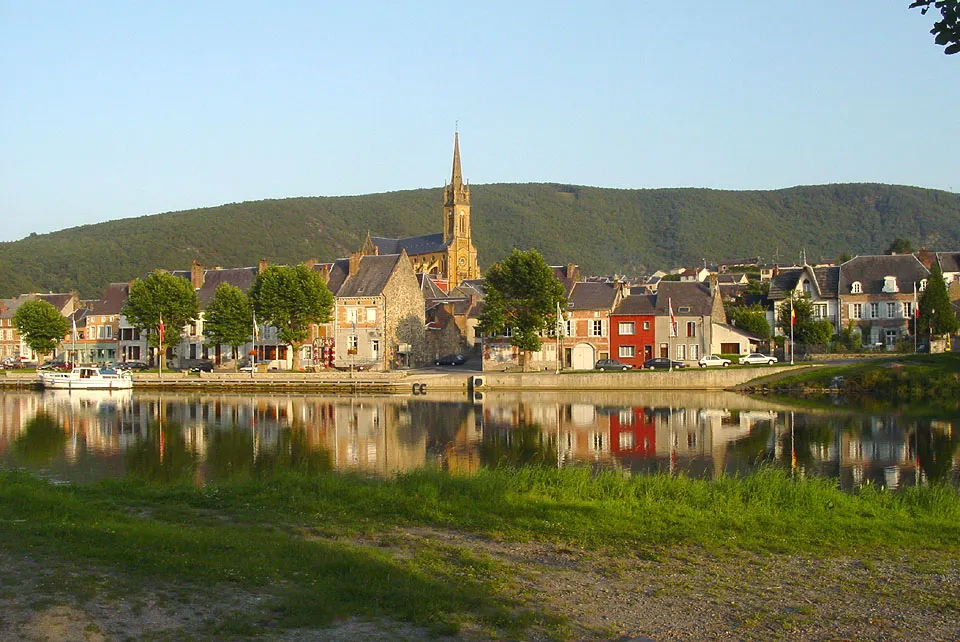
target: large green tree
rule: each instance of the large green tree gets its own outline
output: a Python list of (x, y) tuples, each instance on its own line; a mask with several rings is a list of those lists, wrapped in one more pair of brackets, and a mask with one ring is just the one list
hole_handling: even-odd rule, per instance
[[(794, 342), (808, 344), (826, 344), (832, 337), (834, 333), (833, 325), (826, 319), (815, 319), (814, 314), (813, 303), (809, 297), (805, 295), (793, 298), (793, 309), (795, 316), (793, 327)], [(791, 306), (789, 302), (785, 302), (780, 308), (777, 321), (777, 326), (782, 329), (785, 335), (789, 336), (791, 329)]]
[(229, 345), (232, 350), (232, 356), (236, 363), (239, 347), (249, 341), (252, 335), (252, 307), (248, 296), (240, 288), (228, 283), (222, 283), (217, 288), (204, 313), (204, 334), (209, 345)]
[(258, 275), (250, 291), (250, 299), (260, 321), (276, 328), (279, 339), (293, 348), (293, 369), (300, 370), (300, 348), (309, 339), (311, 325), (330, 321), (334, 301), (332, 295), (319, 275), (303, 263), (296, 266), (271, 266)]
[(935, 43), (945, 47), (944, 54), (951, 54), (960, 52), (960, 0), (913, 0), (909, 8), (920, 8), (924, 15), (932, 7), (939, 10), (941, 19), (935, 23), (930, 32), (935, 36)]
[[(164, 330), (164, 346), (176, 346), (180, 341), (184, 328), (199, 317), (199, 298), (190, 281), (163, 271), (155, 271), (145, 278), (134, 280), (130, 287), (129, 295), (122, 312), (130, 324), (142, 331), (148, 331), (149, 346), (159, 347), (159, 327), (162, 319)], [(160, 367), (164, 366), (162, 350), (160, 356)]]
[(926, 287), (919, 297), (919, 336), (936, 337), (954, 333), (958, 330), (958, 321), (951, 305), (943, 275), (938, 264), (934, 261)]
[(493, 266), (485, 275), (485, 298), (479, 326), (483, 333), (502, 333), (510, 329), (512, 344), (521, 350), (521, 366), (525, 368), (527, 352), (535, 352), (541, 349), (540, 333), (555, 326), (557, 305), (563, 306), (565, 300), (563, 287), (537, 250), (522, 251), (514, 249), (508, 257)]
[(732, 307), (729, 312), (729, 320), (733, 325), (762, 339), (770, 339), (770, 326), (766, 315), (766, 311), (759, 305), (755, 305), (749, 306), (740, 306)]
[(13, 323), (23, 338), (24, 342), (41, 357), (54, 350), (70, 329), (70, 323), (51, 303), (41, 300), (31, 300), (22, 304), (13, 316)]
[(885, 254), (891, 255), (896, 254), (908, 254), (913, 253), (912, 244), (909, 240), (898, 237), (892, 241), (885, 251)]

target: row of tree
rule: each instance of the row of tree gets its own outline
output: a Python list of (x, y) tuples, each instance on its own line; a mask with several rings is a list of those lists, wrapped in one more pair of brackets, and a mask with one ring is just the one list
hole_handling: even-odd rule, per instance
[[(236, 360), (239, 347), (251, 341), (258, 320), (275, 328), (280, 341), (293, 347), (293, 368), (299, 369), (300, 348), (310, 337), (310, 325), (329, 322), (333, 306), (333, 296), (317, 273), (301, 263), (296, 266), (271, 266), (257, 276), (248, 294), (228, 283), (220, 284), (208, 305), (204, 320), (204, 335), (210, 345), (230, 345)], [(131, 284), (128, 298), (122, 312), (132, 326), (147, 334), (149, 345), (156, 348), (179, 343), (183, 329), (197, 320), (200, 314), (199, 298), (190, 281), (162, 271), (155, 271), (145, 278), (136, 280)], [(24, 302), (12, 320), (28, 346), (42, 357), (54, 350), (71, 329), (70, 322), (50, 303), (40, 300)], [(160, 356), (162, 368), (164, 355), (161, 348)]]

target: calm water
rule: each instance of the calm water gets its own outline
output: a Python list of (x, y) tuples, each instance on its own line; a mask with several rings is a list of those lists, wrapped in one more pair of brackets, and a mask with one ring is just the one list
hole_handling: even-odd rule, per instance
[(931, 421), (837, 411), (803, 411), (730, 393), (653, 392), (649, 393), (488, 393), (471, 400), (459, 395), (402, 397), (368, 396), (193, 394), (76, 391), (32, 393), (0, 393), (0, 467), (32, 469), (57, 480), (87, 481), (128, 474), (157, 481), (191, 480), (198, 483), (286, 468), (308, 471), (341, 470), (387, 475), (427, 466), (465, 474), (500, 463), (597, 466), (641, 473), (667, 471), (706, 478), (748, 472), (761, 465), (778, 465), (798, 475), (835, 476), (847, 490), (869, 482), (894, 488), (937, 480), (960, 481), (960, 428), (949, 419)]

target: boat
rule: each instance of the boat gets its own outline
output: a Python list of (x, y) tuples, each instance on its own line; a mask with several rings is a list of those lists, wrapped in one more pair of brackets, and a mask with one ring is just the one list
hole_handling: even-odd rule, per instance
[(42, 387), (49, 389), (59, 389), (72, 390), (76, 389), (91, 390), (116, 390), (131, 389), (133, 385), (133, 379), (131, 374), (126, 372), (118, 372), (112, 369), (93, 366), (76, 366), (69, 372), (43, 371), (39, 373), (39, 381)]

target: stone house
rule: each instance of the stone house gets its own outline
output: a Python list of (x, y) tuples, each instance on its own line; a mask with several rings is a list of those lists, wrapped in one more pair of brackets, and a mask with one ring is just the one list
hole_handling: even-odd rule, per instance
[[(25, 357), (32, 361), (37, 361), (41, 355), (34, 353), (24, 341), (13, 322), (13, 318), (18, 310), (26, 301), (41, 300), (51, 304), (65, 317), (70, 318), (80, 306), (80, 300), (76, 293), (50, 293), (44, 294), (30, 293), (7, 299), (0, 300), (0, 359), (10, 357)], [(51, 354), (42, 356), (51, 358), (58, 357), (64, 349), (62, 345)], [(64, 339), (69, 340), (69, 333)]]
[(816, 267), (809, 265), (775, 269), (771, 278), (767, 298), (773, 304), (766, 317), (774, 335), (783, 335), (783, 330), (777, 327), (777, 321), (780, 317), (781, 309), (790, 306), (791, 297), (808, 297), (811, 301), (814, 320), (829, 320), (838, 333), (842, 328), (841, 324), (838, 294), (838, 287), (840, 276), (840, 266)]
[(840, 265), (838, 290), (839, 328), (845, 328), (849, 322), (860, 333), (864, 344), (882, 346), (888, 350), (893, 350), (899, 340), (911, 336), (910, 323), (914, 316), (916, 301), (930, 274), (928, 269), (913, 254), (858, 256)]
[(659, 285), (654, 304), (654, 312), (656, 319), (655, 334), (657, 342), (657, 356), (666, 357), (683, 362), (696, 362), (711, 351), (714, 340), (713, 332), (714, 324), (726, 323), (726, 317), (719, 290), (712, 279), (709, 283), (687, 282), (663, 282)]

